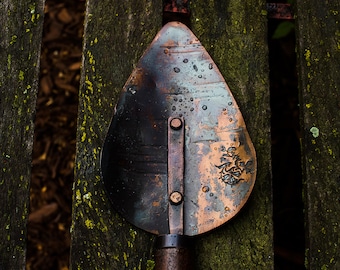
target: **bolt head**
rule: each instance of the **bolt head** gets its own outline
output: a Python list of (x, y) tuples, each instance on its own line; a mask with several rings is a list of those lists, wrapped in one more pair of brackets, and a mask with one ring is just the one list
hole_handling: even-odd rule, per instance
[(175, 130), (177, 130), (181, 129), (182, 125), (182, 120), (179, 118), (173, 118), (170, 122), (170, 127)]
[(180, 192), (176, 191), (175, 191), (171, 193), (169, 197), (170, 203), (175, 204), (173, 205), (177, 205), (180, 204), (183, 200), (183, 196)]

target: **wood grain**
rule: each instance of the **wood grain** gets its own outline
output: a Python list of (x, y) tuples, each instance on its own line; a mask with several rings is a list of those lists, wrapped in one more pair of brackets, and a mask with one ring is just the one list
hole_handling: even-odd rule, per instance
[(340, 133), (340, 116), (339, 112), (340, 106), (340, 33), (339, 29), (340, 17), (339, 11), (340, 5), (338, 1), (304, 1), (297, 1), (297, 17), (298, 59), (300, 102), (302, 134), (302, 155), (304, 183), (304, 195), (307, 230), (307, 250), (306, 265), (308, 269), (340, 269), (340, 229), (339, 225), (340, 207), (340, 165), (339, 161), (340, 149), (339, 139)]
[(31, 177), (31, 159), (33, 139), (33, 122), (38, 81), (40, 48), (43, 18), (43, 1), (33, 0), (24, 2), (16, 0), (5, 0), (0, 2), (0, 59), (1, 63), (0, 74), (0, 189), (0, 201), (1, 205), (0, 216), (0, 269), (24, 269), (25, 265), (26, 237), (26, 223), (28, 214), (29, 196), (29, 185)]
[(198, 269), (273, 269), (272, 232), (271, 179), (271, 153), (268, 67), (267, 30), (266, 5), (264, 1), (208, 1), (199, 0), (191, 3), (192, 16), (192, 28), (194, 32), (211, 55), (229, 86), (239, 106), (244, 118), (251, 138), (254, 144), (258, 161), (258, 168), (257, 177), (254, 189), (250, 198), (243, 210), (232, 220), (217, 230), (198, 239), (197, 247)]
[(160, 28), (162, 19), (162, 10), (161, 1), (99, 1), (89, 0), (85, 18), (85, 33), (79, 106), (76, 166), (73, 205), (73, 216), (71, 254), (71, 269), (145, 269), (146, 265), (153, 263), (149, 260), (153, 243), (152, 236), (132, 226), (126, 222), (114, 212), (104, 192), (100, 176), (100, 153), (119, 93), (139, 59)]

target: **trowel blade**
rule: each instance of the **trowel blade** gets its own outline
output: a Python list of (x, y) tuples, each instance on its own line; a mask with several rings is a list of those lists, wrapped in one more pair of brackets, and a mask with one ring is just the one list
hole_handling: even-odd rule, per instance
[(247, 200), (254, 186), (256, 174), (256, 158), (255, 151), (239, 108), (229, 88), (214, 62), (196, 36), (183, 24), (171, 21), (162, 28), (139, 61), (123, 88), (104, 144), (101, 163), (103, 181), (108, 195), (116, 210), (131, 223), (147, 231), (157, 234), (169, 234), (169, 210), (178, 206), (169, 203), (168, 172), (179, 168), (168, 168), (168, 118), (177, 117), (184, 119), (184, 166), (183, 170), (184, 200), (178, 207), (183, 207), (183, 234), (192, 236), (206, 232), (224, 223), (237, 214)]

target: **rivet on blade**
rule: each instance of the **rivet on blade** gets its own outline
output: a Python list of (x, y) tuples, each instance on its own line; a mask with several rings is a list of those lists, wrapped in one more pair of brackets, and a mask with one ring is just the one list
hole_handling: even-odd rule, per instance
[(171, 193), (169, 197), (170, 202), (175, 205), (176, 205), (180, 204), (183, 200), (183, 195), (179, 192), (177, 191), (175, 191)]

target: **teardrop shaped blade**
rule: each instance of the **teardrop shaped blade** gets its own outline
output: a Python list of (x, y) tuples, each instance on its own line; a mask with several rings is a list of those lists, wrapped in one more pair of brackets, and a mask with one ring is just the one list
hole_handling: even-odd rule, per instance
[(256, 175), (256, 154), (238, 105), (217, 67), (205, 49), (191, 31), (183, 24), (171, 21), (162, 28), (139, 61), (123, 88), (103, 147), (101, 164), (102, 176), (107, 193), (116, 210), (131, 223), (147, 231), (157, 234), (179, 233), (192, 236), (206, 232), (224, 223), (237, 214), (247, 200), (254, 186)]

